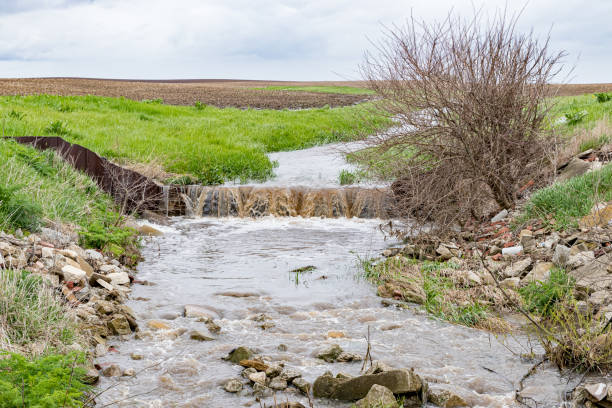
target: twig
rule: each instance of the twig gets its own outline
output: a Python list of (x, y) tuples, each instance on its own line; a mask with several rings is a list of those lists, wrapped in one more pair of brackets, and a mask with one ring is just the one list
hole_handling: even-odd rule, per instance
[(372, 367), (373, 363), (371, 353), (371, 346), (370, 331), (370, 327), (368, 324), (368, 333), (366, 338), (367, 344), (367, 349), (363, 364), (362, 363), (361, 372), (363, 372), (366, 367), (368, 359), (369, 357), (370, 363), (370, 367)]
[(66, 401), (68, 396), (68, 393), (72, 385), (72, 383), (74, 372), (75, 367), (78, 356), (76, 354), (71, 368), (71, 371), (68, 385), (67, 385), (63, 403), (62, 406), (63, 407), (67, 406), (66, 405)]

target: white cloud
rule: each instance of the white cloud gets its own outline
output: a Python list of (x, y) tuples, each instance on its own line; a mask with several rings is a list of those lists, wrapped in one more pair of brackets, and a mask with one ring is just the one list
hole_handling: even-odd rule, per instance
[[(322, 79), (354, 78), (365, 49), (370, 47), (368, 38), (375, 40), (380, 34), (382, 24), (402, 23), (411, 11), (416, 17), (428, 20), (443, 17), (450, 8), (468, 16), (472, 9), (472, 0), (433, 0), (426, 2), (414, 0), (327, 0), (257, 0), (175, 0), (27, 0), (16, 2), (0, 0), (0, 77), (40, 76), (70, 76), (144, 78), (195, 78)], [(573, 56), (582, 55), (573, 80), (579, 82), (612, 82), (606, 66), (612, 64), (612, 32), (607, 21), (612, 12), (612, 2), (605, 0), (591, 0), (586, 8), (577, 0), (531, 0), (524, 13), (521, 28), (535, 27), (542, 34), (553, 24), (553, 47), (567, 48)], [(505, 0), (487, 1), (485, 11), (506, 5)]]

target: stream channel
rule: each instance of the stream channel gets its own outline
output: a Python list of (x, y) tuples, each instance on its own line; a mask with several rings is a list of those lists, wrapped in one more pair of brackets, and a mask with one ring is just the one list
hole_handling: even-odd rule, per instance
[[(138, 266), (137, 279), (147, 281), (153, 285), (133, 285), (128, 304), (137, 315), (142, 332), (123, 341), (116, 337), (109, 343), (117, 349), (96, 361), (102, 365), (117, 364), (124, 369), (132, 368), (138, 373), (136, 377), (103, 378), (99, 387), (103, 389), (118, 382), (98, 398), (98, 407), (121, 400), (112, 406), (131, 407), (260, 407), (248, 386), (239, 394), (228, 393), (221, 388), (228, 379), (240, 377), (242, 367), (222, 360), (234, 347), (247, 346), (264, 358), (298, 370), (310, 383), (326, 371), (359, 375), (362, 362), (327, 363), (315, 357), (318, 351), (337, 343), (347, 352), (365, 354), (369, 326), (373, 358), (396, 368), (412, 368), (427, 381), (448, 384), (475, 407), (515, 407), (514, 391), (520, 379), (534, 363), (517, 355), (529, 351), (524, 338), (500, 338), (486, 332), (434, 320), (417, 308), (405, 309), (383, 306), (374, 286), (359, 276), (358, 260), (379, 255), (382, 250), (397, 243), (384, 237), (379, 229), (380, 219), (275, 217), (254, 218), (172, 218), (169, 226), (157, 226), (165, 235), (146, 240), (143, 250), (144, 261)], [(349, 168), (336, 144), (299, 151), (270, 154), (271, 160), (278, 160), (277, 177), (264, 185), (340, 188), (337, 181), (340, 169)], [(554, 368), (544, 366), (526, 381), (523, 395), (531, 397), (542, 407), (558, 407), (566, 382)], [(212, 342), (191, 340), (188, 332), (195, 329), (206, 332), (206, 324), (183, 316), (184, 305), (201, 305), (211, 312), (221, 330)], [(277, 392), (277, 401), (298, 401), (308, 407), (308, 400), (291, 386), (288, 392)], [(316, 399), (314, 407), (351, 407), (351, 403)], [(171, 326), (168, 330), (150, 330), (147, 324), (153, 319)], [(289, 271), (309, 265), (316, 266), (315, 271), (297, 274)], [(328, 332), (344, 332), (344, 338), (328, 338)], [(131, 360), (132, 353), (143, 355), (143, 360)], [(274, 326), (262, 329), (262, 320)], [(261, 401), (273, 407), (273, 398)], [(187, 333), (177, 336), (179, 329), (186, 329)]]

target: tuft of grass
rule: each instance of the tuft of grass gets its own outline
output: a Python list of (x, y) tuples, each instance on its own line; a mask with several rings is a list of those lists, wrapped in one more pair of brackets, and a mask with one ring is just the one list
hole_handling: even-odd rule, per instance
[(357, 174), (348, 170), (341, 170), (339, 176), (339, 181), (340, 185), (347, 185), (356, 184), (359, 180), (359, 178)]
[[(0, 349), (12, 349), (34, 354), (38, 354), (55, 349), (63, 349), (79, 339), (77, 322), (69, 312), (66, 305), (46, 282), (39, 276), (16, 270), (0, 270)], [(30, 347), (33, 343), (37, 343), (38, 347)]]
[[(91, 96), (66, 96), (33, 95), (29, 96), (0, 96), (0, 112), (4, 118), (3, 126), (5, 135), (14, 136), (44, 134), (60, 135), (70, 142), (77, 142), (101, 155), (121, 163), (130, 162), (147, 163), (151, 161), (162, 164), (167, 173), (193, 175), (201, 184), (215, 184), (236, 180), (265, 180), (273, 176), (274, 165), (265, 153), (306, 148), (325, 143), (353, 140), (361, 135), (375, 132), (391, 125), (391, 121), (384, 116), (372, 113), (368, 106), (360, 105), (333, 109), (325, 108), (298, 110), (268, 110), (207, 107), (201, 110), (188, 106), (172, 106), (159, 103), (147, 103), (118, 98)], [(59, 112), (54, 107), (63, 102), (75, 107), (70, 114)], [(10, 118), (5, 113), (16, 109), (26, 114), (25, 119)]]
[(348, 86), (269, 86), (262, 88), (256, 88), (254, 89), (271, 90), (288, 91), (303, 92), (326, 93), (338, 94), (357, 95), (373, 95), (376, 93), (370, 89)]
[(562, 230), (571, 227), (577, 227), (579, 218), (588, 214), (595, 203), (602, 201), (606, 202), (612, 199), (612, 165), (607, 165), (601, 169), (553, 185), (537, 191), (533, 194), (524, 209), (523, 214), (518, 218), (518, 223), (531, 219), (539, 219), (558, 230)]
[(525, 309), (531, 312), (535, 312), (542, 316), (550, 316), (555, 309), (557, 303), (568, 299), (573, 295), (574, 281), (563, 269), (557, 268), (552, 268), (549, 279), (543, 282), (531, 282), (526, 286), (519, 289), (519, 293), (521, 296), (525, 305)]
[(609, 101), (612, 100), (612, 93), (595, 93), (594, 95), (596, 98), (598, 103), (604, 103)]
[(82, 382), (85, 372), (84, 366), (85, 362), (85, 354), (53, 354), (37, 358), (29, 359), (18, 354), (2, 352), (0, 356), (0, 407), (10, 408), (30, 407), (34, 408), (71, 407), (82, 407), (86, 392), (91, 388)]

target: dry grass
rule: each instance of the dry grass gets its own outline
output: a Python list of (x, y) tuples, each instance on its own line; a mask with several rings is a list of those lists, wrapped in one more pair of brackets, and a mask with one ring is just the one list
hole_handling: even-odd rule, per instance
[(66, 346), (81, 341), (78, 333), (76, 320), (69, 308), (64, 304), (57, 293), (40, 277), (13, 270), (0, 270), (0, 349), (30, 355), (39, 355), (52, 350), (65, 350)]
[(217, 80), (175, 80), (159, 81), (111, 80), (72, 78), (26, 78), (24, 79), (0, 79), (0, 95), (25, 95), (42, 94), (65, 95), (92, 95), (112, 97), (125, 97), (136, 101), (162, 99), (166, 104), (177, 105), (193, 105), (198, 101), (205, 104), (221, 107), (284, 109), (291, 109), (321, 107), (327, 105), (334, 107), (351, 105), (370, 98), (366, 95), (354, 95), (307, 92), (297, 92), (278, 90), (254, 89), (273, 86), (363, 86), (363, 82), (296, 82)]

